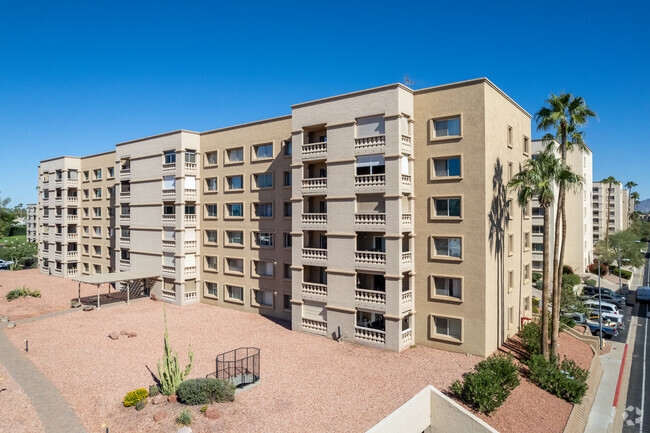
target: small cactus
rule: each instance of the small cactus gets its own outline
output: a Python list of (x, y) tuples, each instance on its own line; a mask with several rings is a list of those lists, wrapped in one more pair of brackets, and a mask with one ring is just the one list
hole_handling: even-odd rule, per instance
[(141, 400), (135, 405), (135, 409), (138, 411), (143, 410), (146, 404), (146, 398), (142, 400)]
[(160, 392), (160, 390), (158, 386), (156, 385), (151, 385), (149, 388), (149, 396), (153, 396), (151, 397), (158, 395)]

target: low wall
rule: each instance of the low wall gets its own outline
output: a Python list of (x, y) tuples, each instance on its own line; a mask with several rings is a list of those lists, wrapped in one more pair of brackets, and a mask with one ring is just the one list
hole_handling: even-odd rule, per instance
[(598, 353), (599, 344), (600, 342), (599, 337), (591, 335), (586, 334), (582, 334), (572, 328), (567, 327), (562, 331), (583, 342), (589, 345), (595, 353)]
[(367, 433), (392, 433), (396, 432), (405, 433), (465, 432), (478, 433), (498, 433), (496, 430), (435, 388), (429, 385), (376, 425), (367, 431)]
[[(586, 428), (590, 412), (603, 374), (603, 370), (597, 350), (592, 347), (593, 356), (589, 371), (590, 373), (587, 382), (589, 388), (583, 399), (581, 404), (574, 406), (564, 430), (564, 433), (584, 433)], [(598, 338), (592, 337), (596, 339), (596, 347), (598, 347)]]

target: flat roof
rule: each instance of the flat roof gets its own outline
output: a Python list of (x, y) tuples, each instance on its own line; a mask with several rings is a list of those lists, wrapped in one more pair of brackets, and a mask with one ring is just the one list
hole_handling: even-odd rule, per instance
[(142, 279), (159, 277), (159, 274), (152, 274), (152, 272), (145, 272), (134, 270), (128, 271), (89, 275), (73, 277), (72, 280), (78, 282), (88, 284), (98, 285), (107, 283), (111, 283), (123, 281)]

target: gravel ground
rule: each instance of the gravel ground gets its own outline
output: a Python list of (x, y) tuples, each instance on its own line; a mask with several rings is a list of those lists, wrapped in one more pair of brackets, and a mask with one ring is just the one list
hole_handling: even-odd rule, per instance
[(25, 432), (36, 433), (45, 432), (36, 412), (28, 397), (13, 379), (2, 365), (0, 365), (0, 399), (0, 432), (7, 433), (21, 433)]
[[(195, 362), (191, 377), (202, 377), (215, 371), (215, 358), (217, 354), (242, 346), (255, 346), (261, 349), (261, 380), (259, 385), (238, 395), (235, 402), (218, 405), (222, 417), (213, 422), (200, 415), (192, 426), (194, 432), (221, 431), (320, 431), (335, 432), (366, 431), (429, 384), (444, 390), (465, 372), (470, 371), (481, 358), (420, 347), (399, 354), (349, 343), (338, 343), (326, 338), (289, 331), (287, 323), (277, 323), (261, 316), (202, 304), (184, 307), (167, 306), (169, 332), (173, 348), (178, 351), (181, 364), (186, 363), (188, 343), (192, 345)], [(157, 427), (151, 416), (159, 407), (150, 405), (141, 412), (121, 407), (122, 398), (128, 391), (153, 384), (152, 373), (162, 352), (163, 318), (162, 303), (147, 300), (129, 305), (119, 305), (97, 311), (72, 313), (24, 324), (4, 330), (15, 345), (20, 346), (29, 338), (30, 350), (27, 356), (57, 387), (74, 409), (89, 432), (98, 432), (101, 424), (106, 423), (121, 432), (174, 432), (177, 427), (173, 420), (181, 409), (179, 405), (165, 405), (170, 416)], [(110, 331), (137, 331), (137, 338), (108, 339)]]

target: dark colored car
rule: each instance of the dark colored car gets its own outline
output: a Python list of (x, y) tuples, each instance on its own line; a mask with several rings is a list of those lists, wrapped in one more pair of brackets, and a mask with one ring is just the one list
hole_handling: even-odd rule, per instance
[[(608, 295), (612, 298), (617, 298), (622, 299), (622, 305), (624, 305), (627, 299), (624, 295), (618, 294), (612, 290), (607, 288), (600, 288), (603, 295)], [(584, 297), (588, 297), (590, 298), (598, 295), (599, 291), (597, 287), (585, 286), (583, 289), (582, 294)], [(617, 300), (617, 302), (606, 301), (612, 303), (619, 305)], [(605, 302), (604, 298), (602, 302)]]

